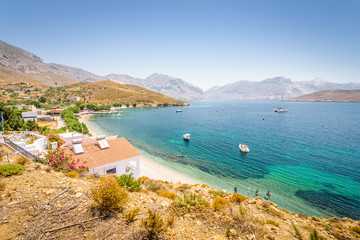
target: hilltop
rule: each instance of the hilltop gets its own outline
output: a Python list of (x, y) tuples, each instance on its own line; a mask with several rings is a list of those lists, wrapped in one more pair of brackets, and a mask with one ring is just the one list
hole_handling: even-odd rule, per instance
[(271, 239), (307, 239), (315, 228), (319, 236), (329, 239), (360, 239), (359, 230), (360, 222), (345, 218), (327, 218), (309, 217), (299, 213), (293, 213), (277, 207), (274, 203), (259, 198), (249, 199), (239, 194), (235, 195), (203, 185), (191, 185), (153, 180), (141, 177), (142, 189), (138, 192), (128, 192), (129, 198), (128, 202), (123, 204), (123, 209), (107, 217), (103, 218), (101, 213), (93, 208), (93, 195), (91, 189), (100, 184), (100, 179), (92, 177), (78, 178), (67, 177), (61, 172), (54, 172), (48, 166), (31, 162), (25, 164), (25, 170), (22, 175), (7, 177), (0, 177), (0, 239), (131, 239), (142, 239), (146, 233), (143, 222), (146, 218), (149, 222), (149, 210), (155, 212), (156, 216), (152, 221), (153, 228), (159, 239)]
[(329, 90), (327, 91), (321, 91), (309, 94), (303, 95), (298, 97), (287, 99), (287, 101), (298, 101), (319, 102), (360, 102), (360, 90)]

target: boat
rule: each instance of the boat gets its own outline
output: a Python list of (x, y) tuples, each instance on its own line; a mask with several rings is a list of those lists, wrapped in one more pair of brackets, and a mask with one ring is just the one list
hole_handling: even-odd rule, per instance
[(245, 154), (250, 152), (250, 151), (247, 145), (243, 144), (239, 144), (239, 148), (241, 152)]
[(182, 110), (181, 109), (178, 109), (174, 112), (178, 113), (176, 112), (182, 112)]
[(184, 140), (189, 141), (190, 139), (190, 134), (186, 133), (188, 134), (184, 134), (183, 136)]
[(279, 107), (273, 110), (273, 111), (277, 113), (282, 113), (287, 112), (287, 109), (283, 109), (282, 107)]

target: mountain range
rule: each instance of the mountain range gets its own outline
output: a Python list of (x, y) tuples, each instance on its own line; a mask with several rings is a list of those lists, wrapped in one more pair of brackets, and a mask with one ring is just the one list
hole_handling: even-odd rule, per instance
[(329, 82), (321, 78), (317, 78), (311, 81), (299, 81), (295, 82), (288, 78), (282, 77), (277, 77), (266, 79), (262, 81), (249, 81), (243, 80), (222, 86), (216, 86), (206, 91), (181, 79), (161, 74), (155, 73), (144, 79), (139, 78), (135, 78), (125, 74), (109, 74), (104, 76), (100, 76), (82, 69), (54, 63), (46, 63), (39, 57), (22, 49), (0, 41), (0, 78), (4, 73), (4, 68), (12, 70), (16, 72), (25, 74), (42, 83), (51, 86), (62, 86), (80, 82), (93, 82), (105, 80), (110, 80), (118, 83), (135, 85), (149, 89), (177, 99), (181, 99), (185, 100), (192, 99), (215, 98), (228, 99), (272, 99), (291, 98), (319, 91), (328, 90), (353, 90), (360, 89), (360, 83), (335, 83)]

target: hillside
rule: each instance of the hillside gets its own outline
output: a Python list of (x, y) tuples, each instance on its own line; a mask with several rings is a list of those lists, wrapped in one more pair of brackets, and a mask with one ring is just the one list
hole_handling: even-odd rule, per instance
[(108, 104), (119, 102), (126, 103), (124, 102), (135, 103), (145, 103), (148, 105), (155, 106), (159, 104), (166, 105), (189, 105), (185, 102), (181, 101), (175, 99), (153, 91), (140, 87), (133, 85), (121, 84), (117, 83), (107, 80), (108, 81), (86, 82), (79, 83), (72, 85), (68, 86), (63, 93), (67, 95), (67, 98), (72, 97), (79, 96), (83, 101), (88, 102), (92, 102)]
[(32, 83), (35, 81), (45, 85), (52, 86), (63, 86), (71, 84), (78, 82), (77, 80), (69, 76), (63, 75), (58, 73), (45, 63), (43, 61), (41, 58), (35, 55), (20, 48), (11, 45), (4, 42), (0, 40), (0, 76), (2, 76), (2, 81), (9, 83), (15, 80), (23, 82)]
[(17, 78), (17, 73), (27, 74), (26, 78), (30, 78), (33, 80), (49, 86), (63, 86), (73, 84), (79, 82), (92, 82), (106, 80), (111, 80), (118, 83), (135, 85), (155, 91), (174, 98), (181, 99), (204, 98), (203, 91), (199, 88), (188, 83), (180, 79), (160, 74), (154, 74), (145, 79), (134, 78), (123, 74), (111, 74), (103, 76), (100, 76), (79, 68), (72, 67), (54, 63), (44, 63), (42, 59), (34, 54), (12, 45), (0, 41), (0, 68), (0, 75), (5, 70), (12, 70), (9, 80)]
[(328, 91), (322, 91), (309, 94), (300, 96), (298, 97), (287, 99), (287, 101), (298, 101), (319, 102), (360, 102), (360, 90), (330, 90)]
[(328, 90), (353, 90), (360, 89), (360, 83), (332, 83), (320, 78), (315, 79), (311, 81), (303, 81), (297, 82), (285, 77), (276, 77), (274, 78), (266, 79), (262, 81), (248, 81), (244, 80), (222, 86), (213, 87), (204, 93), (210, 98), (237, 99), (281, 99), (282, 97), (286, 98), (290, 98), (319, 91)]
[[(27, 163), (22, 175), (7, 177), (0, 177), (0, 239), (122, 239), (131, 240), (148, 239), (149, 229), (153, 229), (157, 239), (244, 239), (248, 240), (263, 239), (308, 239), (313, 229), (317, 230), (318, 235), (330, 239), (360, 239), (359, 230), (360, 222), (351, 220), (347, 218), (327, 218), (309, 217), (300, 213), (293, 213), (277, 207), (274, 203), (258, 198), (248, 199), (240, 195), (235, 195), (203, 185), (191, 185), (152, 180), (143, 178), (141, 185), (142, 189), (138, 192), (128, 192), (128, 200), (123, 203), (123, 209), (119, 209), (111, 215), (107, 215), (94, 208), (94, 195), (91, 190), (100, 184), (99, 178), (89, 177), (75, 178), (67, 177), (61, 172), (54, 172), (48, 166), (37, 163)], [(149, 209), (157, 214), (155, 218), (149, 218)], [(221, 204), (217, 199), (222, 199)], [(191, 194), (196, 197), (190, 198)], [(145, 219), (148, 224), (144, 224)]]

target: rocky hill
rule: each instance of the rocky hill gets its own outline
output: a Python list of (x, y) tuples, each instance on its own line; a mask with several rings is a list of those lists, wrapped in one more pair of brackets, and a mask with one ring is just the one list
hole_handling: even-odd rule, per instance
[(324, 90), (353, 90), (360, 89), (360, 83), (332, 83), (320, 78), (315, 79), (311, 81), (306, 81), (296, 82), (284, 77), (277, 77), (268, 79), (257, 82), (244, 80), (222, 86), (213, 87), (204, 93), (210, 98), (239, 99), (276, 99), (287, 98), (296, 97), (302, 95)]
[(155, 73), (151, 75), (145, 79), (133, 78), (127, 75), (121, 75), (115, 74), (107, 75), (106, 78), (115, 82), (126, 84), (130, 84), (140, 86), (154, 91), (159, 92), (165, 95), (173, 97), (177, 99), (185, 99), (183, 100), (192, 99), (200, 99), (205, 97), (204, 93), (203, 93), (202, 89), (184, 81), (184, 80), (165, 75)]
[(304, 95), (298, 97), (287, 99), (287, 101), (294, 101), (323, 102), (360, 102), (360, 90), (330, 90), (326, 91), (322, 91)]
[[(0, 41), (0, 66), (13, 71), (31, 75), (29, 77), (34, 80), (50, 86), (63, 86), (79, 82), (92, 82), (106, 80), (110, 80), (118, 83), (135, 85), (152, 90), (177, 99), (181, 99), (204, 98), (203, 91), (199, 88), (188, 83), (180, 79), (160, 74), (154, 74), (145, 79), (134, 78), (123, 74), (111, 74), (103, 76), (100, 76), (79, 68), (72, 67), (54, 63), (44, 63), (41, 58), (20, 48), (13, 46), (2, 41)], [(0, 73), (4, 70), (0, 69)]]
[(294, 213), (278, 208), (276, 204), (260, 198), (249, 199), (239, 194), (233, 194), (211, 188), (206, 185), (191, 185), (159, 181), (143, 178), (140, 191), (129, 191), (121, 188), (122, 199), (121, 208), (114, 209), (111, 214), (101, 211), (94, 206), (99, 195), (104, 197), (104, 201), (112, 201), (106, 189), (113, 187), (112, 181), (116, 181), (109, 175), (107, 180), (91, 177), (76, 178), (76, 174), (66, 176), (61, 172), (55, 172), (47, 166), (39, 163), (25, 163), (25, 169), (22, 175), (7, 177), (0, 177), (0, 239), (122, 239), (126, 240), (153, 239), (224, 239), (244, 239), (248, 240), (263, 239), (309, 239), (316, 229), (318, 239), (360, 239), (360, 222), (345, 218), (338, 218), (334, 217), (329, 219), (314, 217), (309, 217), (300, 213)]

